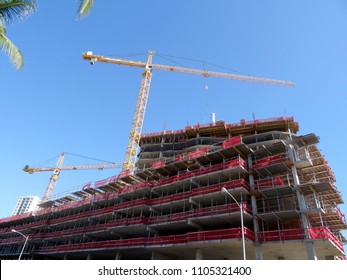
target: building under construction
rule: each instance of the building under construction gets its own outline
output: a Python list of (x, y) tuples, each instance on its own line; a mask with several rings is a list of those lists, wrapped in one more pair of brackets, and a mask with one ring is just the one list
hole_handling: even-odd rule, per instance
[(246, 121), (230, 124), (220, 121), (204, 125), (188, 126), (181, 130), (145, 134), (141, 136), (137, 167), (134, 173), (123, 171), (117, 175), (85, 186), (68, 194), (43, 202), (37, 211), (0, 219), (0, 259), (17, 259), (23, 248), (24, 239), (18, 232), (29, 238), (22, 255), (22, 259), (216, 259), (291, 259), (345, 259), (343, 244), (345, 240), (340, 231), (347, 229), (345, 217), (337, 206), (343, 203), (341, 194), (336, 186), (333, 172), (317, 147), (319, 140), (315, 134), (299, 135), (297, 122), (292, 118), (280, 118)]

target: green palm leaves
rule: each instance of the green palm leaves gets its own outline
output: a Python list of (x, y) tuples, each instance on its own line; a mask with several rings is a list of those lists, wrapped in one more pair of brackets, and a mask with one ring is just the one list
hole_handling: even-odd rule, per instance
[[(17, 70), (22, 68), (24, 64), (24, 60), (22, 55), (20, 51), (11, 40), (7, 37), (6, 30), (6, 24), (13, 22), (14, 20), (18, 20), (24, 19), (34, 12), (37, 6), (36, 4), (36, 0), (0, 0), (0, 49), (6, 54), (7, 54), (11, 62)], [(89, 14), (94, 4), (94, 0), (79, 0), (79, 2), (77, 18), (80, 19), (84, 17)]]
[(10, 60), (17, 70), (23, 67), (24, 63), (24, 60), (22, 55), (18, 48), (7, 38), (6, 34), (6, 30), (4, 26), (0, 22), (0, 46), (1, 50), (7, 54)]
[(17, 70), (18, 69), (22, 68), (24, 64), (24, 60), (22, 55), (18, 48), (10, 41), (6, 34), (6, 28), (5, 24), (11, 22), (16, 19), (23, 19), (30, 15), (31, 13), (35, 11), (36, 7), (36, 2), (33, 0), (0, 0), (0, 46), (1, 50), (5, 52), (9, 57), (10, 60)]
[(23, 19), (35, 11), (36, 7), (36, 2), (33, 0), (0, 0), (0, 17), (2, 21), (9, 22), (13, 21), (15, 19)]
[(94, 0), (79, 0), (79, 5), (77, 18), (80, 19), (85, 16), (89, 14), (94, 4)]

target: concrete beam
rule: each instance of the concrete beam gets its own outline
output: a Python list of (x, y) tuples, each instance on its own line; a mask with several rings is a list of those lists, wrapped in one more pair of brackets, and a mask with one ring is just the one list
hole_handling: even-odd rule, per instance
[(153, 227), (147, 226), (146, 229), (148, 231), (154, 233), (155, 236), (160, 236), (160, 231), (156, 229), (151, 228)]
[(189, 219), (188, 221), (188, 225), (190, 225), (198, 229), (199, 230), (203, 230), (203, 227), (195, 222), (194, 222)]
[(200, 187), (200, 183), (196, 182), (195, 180), (191, 178), (190, 181), (191, 184), (196, 186), (199, 187)]
[(189, 203), (194, 205), (198, 207), (201, 205), (191, 197), (189, 199)]
[(157, 214), (160, 214), (160, 211), (156, 209), (151, 206), (149, 209), (149, 211), (153, 212)]
[(151, 192), (160, 197), (162, 196), (159, 192), (153, 189), (151, 189)]

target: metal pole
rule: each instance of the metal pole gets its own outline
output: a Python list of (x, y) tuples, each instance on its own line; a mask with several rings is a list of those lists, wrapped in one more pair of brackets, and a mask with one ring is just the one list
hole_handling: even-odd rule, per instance
[(242, 237), (243, 255), (243, 260), (246, 260), (245, 240), (244, 233), (244, 229), (243, 212), (243, 208), (242, 203), (240, 204), (235, 198), (228, 190), (223, 187), (221, 190), (226, 193), (233, 199), (240, 209), (241, 228), (242, 233)]
[(25, 241), (19, 256), (18, 260), (21, 260), (21, 257), (23, 253), (26, 246), (27, 242), (29, 238), (29, 236), (27, 236), (20, 232), (16, 230), (12, 229), (11, 231), (21, 235), (21, 236), (25, 238)]
[(243, 211), (243, 204), (241, 204), (243, 203), (239, 204), (240, 208), (241, 226), (242, 232), (242, 236), (243, 252), (243, 259), (246, 260), (245, 242), (244, 229)]

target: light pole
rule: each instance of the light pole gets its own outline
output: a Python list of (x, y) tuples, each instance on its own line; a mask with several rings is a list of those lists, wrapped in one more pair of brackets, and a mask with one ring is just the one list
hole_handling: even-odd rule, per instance
[(12, 229), (11, 231), (15, 233), (19, 234), (26, 239), (25, 240), (25, 241), (22, 249), (19, 256), (18, 260), (20, 260), (23, 253), (28, 240), (29, 236), (27, 236), (20, 232), (16, 230)]
[(244, 228), (243, 213), (243, 209), (242, 204), (239, 203), (235, 198), (227, 189), (223, 187), (221, 190), (225, 193), (227, 194), (233, 199), (240, 209), (241, 225), (242, 237), (243, 255), (243, 259), (246, 260), (245, 240), (244, 233)]

